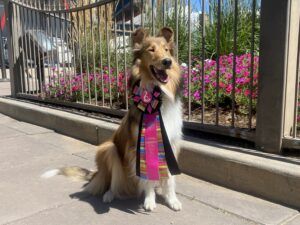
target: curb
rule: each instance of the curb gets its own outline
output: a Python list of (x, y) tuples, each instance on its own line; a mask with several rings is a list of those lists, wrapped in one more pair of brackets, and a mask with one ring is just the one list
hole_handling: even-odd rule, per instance
[[(179, 164), (183, 172), (192, 176), (242, 192), (253, 195), (278, 203), (298, 209), (300, 209), (300, 164), (298, 160), (293, 161), (280, 156), (263, 153), (252, 150), (242, 149), (196, 139), (182, 140), (182, 145), (181, 152), (179, 156)], [(117, 124), (103, 121), (74, 114), (18, 101), (10, 99), (0, 98), (0, 113), (22, 121), (45, 127), (55, 131), (90, 143), (96, 145), (108, 139), (118, 126)]]

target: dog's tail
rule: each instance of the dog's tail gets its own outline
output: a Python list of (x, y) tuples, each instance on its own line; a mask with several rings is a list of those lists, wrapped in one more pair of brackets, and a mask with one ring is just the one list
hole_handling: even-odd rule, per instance
[(65, 167), (58, 169), (51, 170), (46, 172), (41, 176), (44, 178), (48, 178), (52, 177), (56, 175), (63, 175), (70, 178), (74, 180), (88, 181), (83, 190), (94, 195), (98, 194), (102, 194), (109, 189), (111, 183), (112, 173), (114, 173), (114, 177), (119, 181), (124, 179), (122, 172), (122, 164), (117, 151), (117, 147), (115, 145), (111, 140), (100, 145), (96, 157), (97, 171), (91, 171), (83, 168), (77, 167)]
[(64, 167), (47, 171), (40, 176), (43, 178), (49, 178), (58, 175), (63, 175), (77, 181), (90, 181), (96, 172), (95, 171), (87, 170), (87, 169), (75, 166), (71, 166), (73, 167)]

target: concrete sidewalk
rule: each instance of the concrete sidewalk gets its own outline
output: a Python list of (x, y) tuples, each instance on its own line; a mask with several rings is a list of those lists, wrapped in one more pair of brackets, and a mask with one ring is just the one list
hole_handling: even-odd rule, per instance
[(48, 225), (75, 225), (110, 224), (114, 225), (121, 224), (145, 224), (176, 224), (180, 225), (185, 224), (193, 225), (200, 224), (212, 224), (216, 225), (231, 224), (241, 225), (246, 224), (300, 224), (300, 216), (298, 211), (244, 194), (227, 189), (184, 175), (178, 176), (177, 192), (183, 204), (183, 210), (179, 212), (174, 212), (164, 205), (163, 201), (158, 198), (158, 208), (152, 213), (145, 212), (142, 208), (142, 199), (121, 201), (117, 200), (110, 204), (102, 204), (100, 197), (93, 197), (80, 192), (83, 183), (71, 181), (63, 177), (59, 176), (46, 180), (39, 177), (46, 170), (63, 166), (75, 165), (93, 169), (94, 165), (93, 160), (96, 148), (92, 145), (58, 134), (51, 130), (18, 121), (0, 114), (0, 224)]

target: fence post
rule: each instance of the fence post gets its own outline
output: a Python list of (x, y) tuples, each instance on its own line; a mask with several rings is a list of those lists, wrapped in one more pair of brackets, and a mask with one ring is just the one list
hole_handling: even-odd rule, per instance
[(18, 59), (19, 57), (14, 53), (16, 53), (15, 48), (18, 46), (15, 46), (16, 42), (14, 42), (14, 38), (13, 34), (15, 37), (19, 38), (19, 34), (15, 33), (12, 32), (14, 19), (13, 3), (8, 0), (4, 0), (4, 8), (6, 16), (7, 23), (6, 27), (7, 31), (7, 43), (8, 49), (9, 67), (10, 78), (11, 90), (11, 95), (16, 98), (16, 94), (20, 91), (20, 87), (21, 83), (19, 82), (20, 76), (20, 64)]
[(291, 0), (261, 0), (261, 26), (260, 49), (260, 65), (258, 91), (257, 117), (256, 136), (256, 146), (263, 151), (273, 153), (281, 153), (282, 139), (284, 131), (284, 119), (285, 97), (287, 75), (288, 43), (290, 7)]
[(291, 6), (289, 27), (288, 44), (287, 67), (286, 73), (287, 73), (286, 83), (285, 104), (284, 122), (283, 127), (283, 137), (291, 137), (297, 134), (297, 127), (294, 123), (295, 114), (295, 110), (298, 110), (297, 101), (298, 95), (297, 91), (298, 81), (297, 77), (298, 61), (299, 60), (298, 56), (300, 48), (300, 39), (299, 41), (300, 35), (300, 0), (291, 0)]

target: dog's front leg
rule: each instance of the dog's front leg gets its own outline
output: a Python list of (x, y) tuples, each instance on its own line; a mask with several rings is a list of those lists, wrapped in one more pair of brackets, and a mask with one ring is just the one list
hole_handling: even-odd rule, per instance
[(142, 182), (142, 188), (144, 192), (145, 196), (144, 205), (144, 209), (147, 211), (152, 211), (156, 208), (155, 195), (155, 183), (150, 181), (145, 181), (147, 182)]
[(175, 177), (171, 175), (169, 175), (169, 179), (163, 182), (162, 187), (162, 191), (163, 197), (164, 197), (166, 202), (170, 208), (176, 211), (180, 211), (182, 209), (182, 205), (180, 201), (178, 199), (176, 195), (175, 188)]

